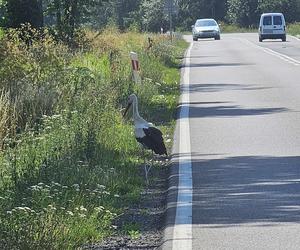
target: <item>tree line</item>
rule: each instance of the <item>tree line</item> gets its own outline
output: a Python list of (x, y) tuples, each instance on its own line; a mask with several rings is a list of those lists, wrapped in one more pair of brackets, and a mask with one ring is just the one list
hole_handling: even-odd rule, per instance
[(238, 25), (242, 27), (257, 26), (260, 14), (264, 12), (284, 12), (287, 22), (293, 22), (300, 21), (300, 0), (282, 0), (278, 1), (270, 0), (165, 0), (63, 0), (0, 0), (0, 25), (7, 27), (18, 27), (23, 23), (28, 23), (37, 28), (45, 26), (55, 27), (57, 34), (67, 34), (72, 37), (76, 29), (82, 26), (90, 26), (98, 29), (106, 26), (112, 24), (116, 26), (120, 29), (134, 28), (143, 31), (159, 32), (161, 28), (168, 29), (169, 17), (169, 9), (165, 7), (170, 1), (174, 3), (174, 12), (172, 12), (174, 23), (176, 28), (189, 29), (197, 18), (204, 18), (211, 17), (224, 22)]

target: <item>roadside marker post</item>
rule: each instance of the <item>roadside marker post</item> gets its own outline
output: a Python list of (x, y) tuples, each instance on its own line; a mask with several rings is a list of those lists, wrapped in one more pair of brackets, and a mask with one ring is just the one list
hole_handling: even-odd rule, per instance
[(140, 71), (140, 67), (137, 53), (133, 52), (130, 52), (130, 55), (132, 67), (133, 75), (133, 79), (135, 82), (136, 83), (141, 83)]

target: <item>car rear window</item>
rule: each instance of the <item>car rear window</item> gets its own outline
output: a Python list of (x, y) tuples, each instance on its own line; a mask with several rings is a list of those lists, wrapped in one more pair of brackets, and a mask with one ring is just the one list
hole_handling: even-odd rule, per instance
[(273, 16), (273, 24), (276, 25), (282, 25), (282, 20), (281, 16)]
[(265, 16), (263, 19), (263, 25), (272, 25), (272, 16)]

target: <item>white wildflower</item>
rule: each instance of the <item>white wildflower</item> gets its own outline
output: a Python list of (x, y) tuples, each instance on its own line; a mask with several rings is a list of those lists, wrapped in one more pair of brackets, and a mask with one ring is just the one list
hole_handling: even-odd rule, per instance
[(99, 213), (100, 212), (104, 210), (104, 207), (102, 206), (98, 206), (100, 207), (96, 207), (94, 208), (95, 212)]
[(81, 206), (79, 207), (81, 208), (79, 208), (81, 212), (87, 212), (87, 209), (85, 207)]
[(49, 206), (48, 204), (48, 208), (51, 210), (56, 210), (56, 206), (55, 208), (54, 206), (50, 204)]
[(107, 188), (103, 185), (97, 184), (97, 188), (100, 189), (104, 189)]
[(71, 211), (67, 211), (67, 213), (66, 211), (67, 215), (74, 216), (74, 213)]
[(16, 207), (17, 210), (25, 211), (27, 210), (23, 207)]

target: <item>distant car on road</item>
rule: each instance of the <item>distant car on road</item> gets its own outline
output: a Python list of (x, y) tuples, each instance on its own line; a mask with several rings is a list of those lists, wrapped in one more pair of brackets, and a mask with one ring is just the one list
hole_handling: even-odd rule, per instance
[(282, 39), (282, 41), (286, 41), (286, 27), (284, 15), (281, 13), (265, 13), (260, 16), (259, 30), (259, 42), (261, 42), (265, 39)]
[(218, 23), (213, 19), (198, 19), (192, 27), (192, 30), (193, 40), (197, 42), (198, 38), (213, 38), (216, 40), (220, 40), (220, 29)]

